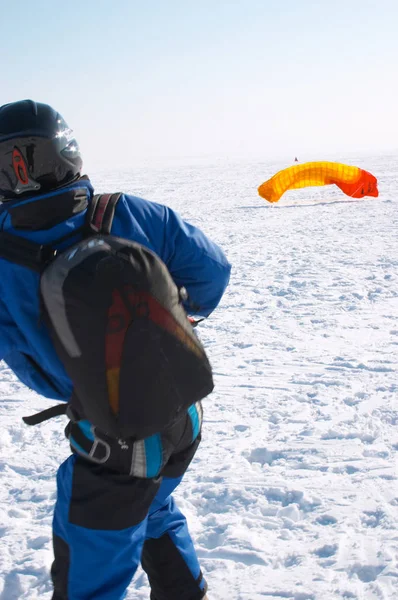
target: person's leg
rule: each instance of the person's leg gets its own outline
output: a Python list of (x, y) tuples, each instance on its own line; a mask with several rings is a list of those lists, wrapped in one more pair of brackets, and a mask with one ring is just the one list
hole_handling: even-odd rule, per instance
[(141, 560), (143, 568), (147, 573), (151, 588), (151, 600), (201, 600), (206, 595), (207, 585), (203, 577), (185, 517), (177, 507), (171, 493), (181, 481), (182, 477), (176, 478), (164, 478), (160, 488), (150, 508), (147, 522), (146, 537)]
[(150, 508), (147, 521), (146, 538), (143, 549), (141, 563), (148, 576), (151, 588), (151, 600), (206, 600), (207, 583), (203, 577), (185, 517), (177, 507), (171, 495), (173, 491), (181, 481), (199, 445), (202, 416), (201, 404), (197, 403), (190, 408), (182, 424), (177, 443), (173, 439), (176, 432), (172, 430), (166, 435), (162, 435), (163, 445), (173, 445), (174, 449), (161, 473), (164, 479)]
[(146, 518), (149, 507), (159, 487), (159, 481), (152, 479), (141, 479), (118, 473), (89, 462), (81, 457), (72, 456), (60, 466), (57, 478), (58, 496), (54, 514), (53, 533), (55, 559), (51, 571), (54, 588), (53, 600), (121, 600), (125, 597), (127, 588), (140, 562), (146, 527)]
[[(187, 529), (185, 519), (174, 506), (169, 496), (173, 488), (181, 479), (193, 457), (199, 444), (202, 415), (200, 403), (195, 403), (183, 418), (161, 435), (157, 434), (141, 441), (131, 443), (113, 439), (97, 431), (86, 421), (72, 422), (68, 425), (66, 433), (72, 448), (79, 456), (70, 457), (60, 468), (57, 476), (58, 497), (54, 515), (54, 545), (55, 559), (52, 569), (54, 588), (53, 600), (122, 600), (139, 563), (146, 531), (148, 510), (154, 513), (165, 504), (164, 516), (170, 511), (169, 529), (173, 529), (173, 518), (177, 529), (178, 519), (182, 519), (181, 533), (186, 539), (186, 556), (193, 575), (198, 569), (195, 565), (196, 556)], [(175, 481), (170, 487), (165, 483), (156, 503), (152, 504), (163, 476)], [(90, 461), (105, 461), (106, 467)], [(177, 600), (191, 600), (190, 596), (182, 596)], [(204, 590), (204, 581), (199, 588)], [(153, 539), (159, 534), (159, 528)]]

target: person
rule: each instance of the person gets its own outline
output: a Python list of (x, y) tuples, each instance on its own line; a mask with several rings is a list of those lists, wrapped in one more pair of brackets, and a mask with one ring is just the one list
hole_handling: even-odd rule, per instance
[[(207, 584), (201, 570), (185, 517), (178, 508), (172, 494), (181, 481), (197, 449), (201, 438), (202, 408), (199, 401), (182, 414), (172, 427), (139, 442), (130, 440), (134, 458), (128, 471), (123, 460), (123, 440), (112, 440), (112, 468), (92, 459), (93, 439), (90, 424), (83, 420), (68, 424), (66, 429), (72, 453), (57, 470), (57, 497), (53, 519), (53, 540), (54, 560), (50, 571), (54, 589), (52, 600), (120, 600), (126, 596), (128, 587), (140, 563), (147, 574), (151, 590), (151, 600), (199, 600), (207, 597)], [(79, 147), (64, 119), (49, 105), (27, 99), (2, 106), (0, 112), (0, 233), (11, 234), (45, 245), (57, 241), (61, 250), (82, 239), (81, 229), (94, 192), (90, 179), (82, 173), (82, 160)], [(166, 265), (175, 283), (184, 287), (204, 318), (208, 317), (217, 306), (228, 284), (231, 267), (222, 250), (197, 228), (186, 222), (171, 208), (130, 195), (122, 194), (116, 206), (111, 231), (113, 235), (140, 243), (158, 255)], [(55, 351), (46, 325), (40, 320), (39, 273), (5, 258), (0, 258), (0, 357), (24, 384), (43, 396), (68, 402), (72, 392), (72, 383)]]

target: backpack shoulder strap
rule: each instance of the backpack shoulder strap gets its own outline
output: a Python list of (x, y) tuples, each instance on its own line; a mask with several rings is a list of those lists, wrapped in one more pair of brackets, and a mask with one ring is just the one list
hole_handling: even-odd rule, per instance
[[(43, 245), (4, 231), (0, 231), (0, 257), (38, 272), (41, 272), (46, 265), (55, 257), (56, 251), (53, 246), (65, 240), (78, 234), (80, 230), (76, 230), (54, 241), (49, 245)], [(113, 220), (117, 203), (122, 194), (120, 192), (113, 194), (103, 194), (95, 195), (92, 200), (87, 211), (86, 223), (91, 234), (96, 233), (110, 234)]]
[(115, 193), (113, 194), (100, 194), (94, 195), (87, 211), (86, 222), (90, 230), (96, 233), (109, 234), (111, 230), (113, 220), (117, 203), (122, 195), (121, 193)]

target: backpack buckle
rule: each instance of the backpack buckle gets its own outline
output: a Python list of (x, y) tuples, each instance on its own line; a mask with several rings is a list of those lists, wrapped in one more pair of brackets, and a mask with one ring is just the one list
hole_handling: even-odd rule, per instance
[(40, 245), (37, 252), (37, 258), (40, 263), (45, 264), (52, 261), (56, 256), (58, 251), (50, 246), (46, 245)]

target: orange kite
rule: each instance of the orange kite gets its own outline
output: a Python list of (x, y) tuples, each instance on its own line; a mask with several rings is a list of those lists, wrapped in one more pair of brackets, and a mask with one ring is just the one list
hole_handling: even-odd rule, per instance
[(335, 184), (347, 195), (354, 198), (361, 198), (365, 196), (369, 196), (378, 197), (377, 178), (370, 173), (358, 167), (333, 162), (321, 161), (310, 162), (292, 166), (278, 172), (270, 179), (265, 182), (257, 189), (260, 196), (269, 202), (273, 203), (278, 201), (287, 190), (295, 189), (313, 186), (322, 186), (331, 184)]

